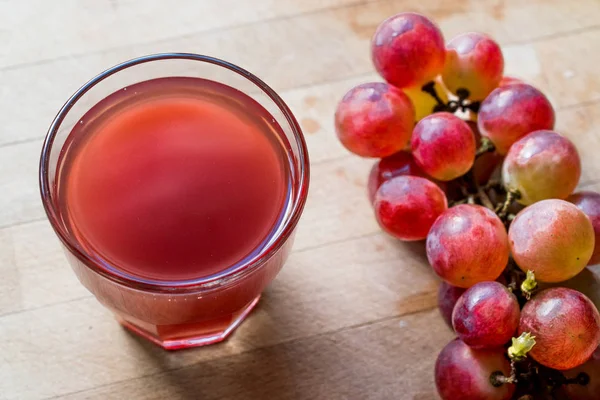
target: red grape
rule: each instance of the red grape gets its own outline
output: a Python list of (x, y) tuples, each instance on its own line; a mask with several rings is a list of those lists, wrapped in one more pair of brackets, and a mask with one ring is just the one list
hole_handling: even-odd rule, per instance
[(573, 277), (582, 271), (590, 259), (594, 249), (595, 234), (589, 218), (573, 204), (562, 200), (552, 199), (539, 202), (527, 207), (520, 212), (512, 222), (509, 229), (509, 242), (513, 257), (518, 266), (524, 271), (532, 270), (535, 274), (536, 279), (543, 282), (560, 282)]
[(335, 126), (338, 137), (343, 145), (350, 151), (360, 156), (367, 157), (385, 157), (397, 152), (406, 147), (410, 138), (414, 124), (414, 107), (408, 97), (401, 91), (385, 83), (366, 83), (353, 88), (346, 94), (338, 105), (335, 115)]
[(504, 76), (500, 81), (500, 82), (497, 87), (501, 87), (506, 86), (511, 84), (520, 83), (525, 83), (522, 79), (510, 76)]
[(515, 190), (520, 194), (519, 202), (525, 205), (531, 204), (541, 200), (554, 198), (565, 199), (571, 194), (578, 184), (581, 173), (581, 162), (577, 150), (571, 141), (555, 132), (542, 130), (530, 133), (513, 144), (507, 155), (503, 165), (502, 176), (504, 184), (508, 189)]
[(598, 400), (600, 396), (600, 347), (594, 351), (591, 358), (587, 362), (580, 366), (564, 372), (567, 379), (573, 379), (582, 378), (583, 384), (574, 383), (566, 385), (562, 388), (562, 392), (571, 400)]
[(442, 78), (445, 85), (452, 93), (459, 95), (459, 89), (466, 89), (469, 93), (469, 100), (482, 100), (493, 90), (497, 87), (502, 77), (504, 66), (504, 59), (499, 45), (487, 35), (475, 32), (468, 32), (455, 37), (447, 44), (446, 58)]
[(600, 263), (600, 194), (590, 191), (583, 191), (571, 195), (567, 200), (574, 204), (586, 214), (591, 221), (595, 234), (595, 245), (593, 255), (587, 265), (591, 265)]
[(390, 156), (383, 158), (374, 164), (369, 175), (367, 188), (370, 201), (373, 203), (376, 193), (382, 183), (396, 176), (401, 176), (405, 175), (426, 177), (425, 172), (420, 169), (416, 164), (410, 152), (406, 151), (401, 151)]
[(427, 257), (435, 272), (446, 281), (455, 286), (467, 288), (479, 282), (495, 280), (499, 277), (507, 264), (509, 255), (508, 237), (504, 225), (494, 212), (482, 206), (465, 204), (452, 207), (445, 212), (435, 221), (427, 237), (426, 247)]
[(445, 59), (444, 38), (438, 26), (423, 15), (410, 12), (404, 12), (388, 18), (379, 25), (373, 37), (371, 45), (372, 59), (379, 74), (388, 82), (397, 87), (402, 88), (421, 85), (430, 81), (442, 71)]
[(492, 281), (478, 283), (468, 289), (458, 300), (454, 309), (452, 318), (454, 330), (462, 341), (473, 348), (493, 348), (502, 346), (508, 342), (516, 332), (519, 325), (520, 307), (516, 297), (502, 284)]
[(442, 190), (435, 184), (425, 178), (409, 176), (397, 176), (383, 183), (378, 190), (375, 196), (374, 207), (377, 220), (381, 227), (390, 234), (402, 240), (408, 241), (421, 240), (425, 238), (431, 226), (437, 218), (441, 214), (447, 209), (447, 199)]
[(474, 134), (465, 121), (454, 115), (447, 112), (433, 114), (422, 119), (415, 127), (412, 134), (411, 147), (416, 163), (429, 175), (434, 178), (443, 181), (451, 180), (465, 174), (473, 165), (476, 151)]
[(519, 327), (519, 333), (528, 332), (535, 336), (536, 344), (529, 353), (532, 358), (541, 364), (553, 369), (564, 370), (576, 367), (587, 361), (600, 343), (600, 315), (592, 302), (581, 293), (575, 290), (564, 288), (552, 288), (541, 291), (525, 304), (521, 312), (521, 317)]
[(513, 384), (504, 384), (497, 386), (492, 385), (492, 376), (501, 372), (505, 377), (510, 375), (510, 365), (505, 356), (503, 348), (488, 350), (477, 350), (471, 348), (459, 339), (454, 339), (439, 353), (435, 367), (435, 381), (438, 392), (443, 400), (510, 400), (516, 388)]
[(549, 101), (541, 92), (531, 85), (522, 83), (502, 86), (492, 91), (489, 95), (481, 104), (478, 115), (478, 125), (482, 135), (488, 137), (496, 147), (496, 151), (502, 154), (506, 154), (513, 143), (530, 132), (543, 129), (553, 129), (555, 120), (554, 111)]
[[(390, 156), (381, 159), (373, 165), (370, 172), (367, 187), (369, 200), (372, 204), (377, 191), (382, 183), (396, 176), (408, 175), (413, 176), (419, 176), (425, 178), (429, 178), (425, 172), (416, 164), (412, 155), (409, 151), (401, 151)], [(429, 179), (439, 186), (444, 192), (448, 189), (446, 183)]]
[[(432, 95), (422, 90), (422, 86), (415, 86), (403, 89), (404, 93), (410, 98), (415, 108), (415, 120), (418, 121), (434, 112), (438, 102)], [(447, 90), (438, 79), (435, 78), (433, 87), (442, 103), (448, 103), (448, 95)]]
[(466, 289), (453, 286), (449, 284), (444, 281), (443, 280), (438, 290), (438, 306), (441, 314), (446, 323), (452, 328), (452, 314), (456, 303), (460, 297), (465, 291)]

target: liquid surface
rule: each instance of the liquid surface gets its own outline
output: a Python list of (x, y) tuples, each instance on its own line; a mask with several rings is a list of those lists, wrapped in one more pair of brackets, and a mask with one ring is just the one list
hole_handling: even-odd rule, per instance
[(59, 186), (59, 198), (70, 227), (85, 250), (101, 260), (127, 273), (146, 279), (173, 281), (203, 277), (219, 272), (260, 251), (284, 214), (290, 187), (289, 165), (279, 126), (265, 109), (245, 94), (222, 84), (195, 78), (162, 78), (133, 85), (110, 96), (89, 111), (72, 131), (61, 160)]

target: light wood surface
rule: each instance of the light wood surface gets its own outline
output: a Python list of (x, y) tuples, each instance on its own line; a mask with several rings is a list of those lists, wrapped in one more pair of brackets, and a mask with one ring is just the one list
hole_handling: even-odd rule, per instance
[[(507, 72), (531, 82), (548, 94), (557, 109), (557, 128), (577, 144), (585, 165), (581, 186), (600, 189), (600, 79), (599, 74), (600, 4), (599, 0), (453, 0), (178, 0), (0, 0), (0, 400), (47, 399), (436, 399), (432, 378), (435, 355), (453, 336), (435, 309), (438, 280), (427, 265), (421, 244), (401, 244), (380, 233), (365, 195), (366, 176), (372, 161), (352, 157), (337, 143), (332, 126), (333, 109), (344, 92), (357, 83), (376, 79), (369, 57), (369, 39), (378, 23), (396, 12), (414, 10), (434, 17), (448, 38), (462, 31), (479, 30), (493, 35), (504, 48)], [(91, 76), (127, 58), (163, 51), (197, 52), (224, 58), (255, 72), (282, 94), (304, 127), (312, 159), (312, 178), (310, 196), (289, 262), (264, 295), (259, 307), (227, 342), (211, 347), (169, 353), (127, 334), (75, 279), (44, 216), (37, 189), (37, 166), (42, 139), (53, 116), (68, 96)]]

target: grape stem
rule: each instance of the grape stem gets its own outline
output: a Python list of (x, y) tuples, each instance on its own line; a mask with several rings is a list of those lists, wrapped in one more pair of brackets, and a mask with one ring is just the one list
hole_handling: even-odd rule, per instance
[(510, 291), (516, 294), (517, 288), (519, 287), (518, 283), (523, 281), (522, 277), (523, 273), (516, 265), (513, 259), (509, 257), (509, 261), (504, 274), (508, 275), (507, 280), (508, 282), (507, 286)]
[(590, 383), (590, 378), (588, 374), (584, 372), (579, 373), (576, 377), (572, 378), (566, 378), (564, 374), (559, 371), (547, 368), (545, 368), (540, 372), (544, 372), (545, 383), (548, 388), (553, 399), (557, 398), (558, 390), (561, 386), (568, 385), (579, 385), (584, 386)]
[(421, 90), (434, 98), (438, 104), (437, 105), (435, 111), (444, 111), (446, 106), (446, 104), (439, 96), (435, 88), (435, 81), (431, 81), (422, 86)]
[(466, 204), (468, 200), (468, 198), (463, 198), (463, 199), (451, 202), (450, 205), (450, 207), (457, 206), (457, 205)]
[(527, 363), (525, 373), (518, 366), (523, 360), (519, 361), (515, 359), (511, 359), (511, 370), (509, 376), (504, 375), (503, 371), (496, 371), (491, 374), (489, 379), (491, 384), (497, 388), (505, 384), (515, 384), (526, 390), (535, 390), (537, 396), (523, 395), (517, 400), (531, 400), (535, 398), (553, 400), (563, 399), (563, 397), (559, 397), (559, 387), (566, 385), (580, 385), (584, 386), (590, 383), (590, 376), (586, 373), (582, 372), (573, 378), (567, 378), (559, 371), (540, 366), (534, 362)]
[(584, 386), (588, 385), (590, 381), (590, 377), (587, 373), (583, 372), (580, 372), (577, 376), (573, 378), (567, 379), (566, 378), (562, 385), (577, 384), (583, 386)]
[[(464, 198), (468, 198), (470, 195), (470, 194), (467, 188), (463, 185), (460, 186), (461, 193)], [(464, 177), (466, 182), (464, 183), (468, 184), (468, 179), (466, 179), (469, 172), (466, 173)]]
[(519, 382), (517, 375), (518, 374), (517, 367), (517, 363), (525, 360), (529, 351), (535, 346), (535, 337), (526, 331), (517, 338), (512, 338), (512, 344), (508, 349), (508, 355), (510, 359), (510, 376), (505, 376), (501, 371), (497, 371), (491, 374), (490, 381), (493, 386), (498, 387), (504, 384), (515, 384)]
[(467, 101), (470, 93), (467, 89), (462, 88), (458, 89), (456, 93), (459, 100), (451, 100), (446, 103), (439, 96), (435, 88), (435, 82), (431, 81), (422, 86), (421, 90), (431, 96), (436, 100), (437, 104), (434, 108), (433, 112), (446, 111), (454, 114), (459, 109), (464, 112), (469, 110), (475, 113), (479, 112), (480, 102), (473, 102)]
[(516, 382), (516, 377), (513, 377), (512, 375), (508, 377), (504, 375), (501, 371), (496, 371), (490, 375), (490, 380), (491, 384), (495, 387), (499, 387), (505, 384), (512, 384)]
[(532, 350), (536, 343), (535, 336), (533, 336), (528, 332), (523, 332), (518, 338), (512, 337), (512, 345), (508, 349), (508, 355), (511, 360), (511, 366), (513, 361), (516, 362), (523, 361), (527, 357), (527, 353)]
[(477, 185), (477, 190), (478, 196), (483, 205), (489, 209), (493, 211), (494, 210), (494, 206), (486, 192), (485, 193), (484, 189)]
[(532, 293), (535, 289), (537, 287), (537, 283), (535, 279), (535, 275), (533, 271), (529, 270), (527, 272), (526, 279), (522, 282), (520, 287), (521, 291), (527, 300), (530, 300)]
[(477, 150), (476, 153), (476, 157), (478, 157), (486, 153), (491, 152), (495, 150), (495, 147), (489, 138), (485, 137), (481, 137), (481, 144)]
[(494, 211), (494, 206), (491, 200), (483, 188), (479, 186), (471, 169), (464, 175), (460, 179), (460, 188), (463, 199), (452, 202), (451, 206), (462, 204), (477, 204), (477, 198), (481, 204), (493, 211)]
[(499, 204), (495, 211), (502, 220), (506, 217), (508, 208), (512, 203), (512, 202), (520, 197), (519, 193), (513, 190), (508, 190), (507, 192), (505, 201), (501, 204)]
[(503, 187), (501, 181), (493, 179), (492, 179), (487, 182), (488, 183), (484, 186), (484, 190), (495, 189), (502, 189)]
[(517, 374), (516, 361), (511, 359), (511, 371), (509, 377), (505, 376), (502, 372), (494, 372), (490, 377), (491, 384), (497, 387), (503, 384), (514, 384), (518, 383)]

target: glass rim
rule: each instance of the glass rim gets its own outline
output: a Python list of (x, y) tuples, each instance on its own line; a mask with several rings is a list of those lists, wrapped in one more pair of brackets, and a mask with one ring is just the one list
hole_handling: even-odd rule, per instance
[[(91, 79), (77, 90), (63, 105), (53, 120), (46, 135), (41, 152), (39, 168), (39, 180), (40, 192), (44, 209), (52, 227), (67, 250), (88, 268), (111, 281), (139, 290), (161, 293), (187, 293), (213, 290), (229, 285), (258, 269), (274, 255), (290, 237), (298, 222), (306, 202), (309, 182), (309, 162), (307, 146), (300, 125), (285, 102), (274, 90), (258, 77), (243, 68), (223, 60), (209, 56), (191, 53), (178, 53), (174, 52), (147, 55), (128, 60), (105, 70)], [(272, 242), (251, 259), (234, 264), (219, 272), (200, 278), (176, 281), (149, 281), (124, 272), (114, 266), (110, 270), (100, 267), (92, 256), (75, 245), (73, 238), (59, 222), (61, 213), (56, 209), (49, 178), (50, 154), (60, 126), (71, 109), (87, 92), (105, 79), (127, 68), (150, 62), (174, 59), (197, 61), (207, 63), (230, 70), (251, 82), (265, 93), (275, 104), (283, 114), (292, 131), (295, 142), (299, 149), (298, 156), (299, 171), (296, 191), (288, 217)]]

